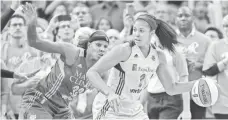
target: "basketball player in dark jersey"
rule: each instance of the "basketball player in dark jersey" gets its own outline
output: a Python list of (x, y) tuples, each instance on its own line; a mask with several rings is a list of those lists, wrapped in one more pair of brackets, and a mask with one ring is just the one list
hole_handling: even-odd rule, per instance
[(92, 34), (87, 42), (85, 42), (85, 49), (77, 47), (72, 44), (67, 43), (63, 42), (59, 43), (57, 42), (43, 41), (38, 38), (36, 32), (36, 24), (37, 20), (36, 16), (36, 12), (34, 8), (31, 4), (27, 4), (23, 7), (23, 11), (28, 18), (28, 33), (27, 31), (29, 45), (35, 48), (45, 52), (54, 53), (58, 53), (62, 56), (60, 58), (53, 67), (48, 75), (42, 79), (40, 81), (37, 86), (26, 91), (23, 96), (22, 107), (22, 116), (19, 118), (30, 119), (38, 118), (46, 119), (42, 118), (42, 114), (39, 114), (39, 108), (41, 108), (48, 112), (54, 119), (70, 119), (74, 118), (73, 115), (68, 106), (70, 100), (82, 93), (90, 86), (86, 77), (86, 72), (98, 59), (104, 55), (107, 49), (109, 42), (108, 38), (105, 33), (100, 31), (96, 31)]

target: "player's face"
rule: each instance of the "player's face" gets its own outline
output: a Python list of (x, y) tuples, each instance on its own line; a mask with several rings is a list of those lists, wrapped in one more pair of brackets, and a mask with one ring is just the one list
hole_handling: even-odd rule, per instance
[(72, 40), (74, 36), (74, 29), (71, 27), (70, 22), (71, 21), (62, 21), (61, 23), (60, 21), (59, 27), (58, 34), (61, 40), (62, 38), (63, 42), (65, 40)]
[(107, 49), (109, 44), (108, 43), (108, 42), (101, 40), (100, 41), (96, 41), (89, 43), (88, 47), (88, 51), (87, 49), (89, 55), (91, 55), (91, 58), (95, 60), (97, 60), (101, 58), (106, 52), (108, 49)]
[(146, 21), (142, 20), (136, 20), (133, 27), (133, 35), (135, 43), (139, 46), (144, 46), (149, 45), (152, 33), (148, 23)]

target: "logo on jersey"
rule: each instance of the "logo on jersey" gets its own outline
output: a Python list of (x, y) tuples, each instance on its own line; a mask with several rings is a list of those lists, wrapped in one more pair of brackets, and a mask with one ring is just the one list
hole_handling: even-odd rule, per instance
[(79, 94), (84, 93), (87, 88), (89, 87), (88, 80), (86, 77), (87, 76), (83, 73), (81, 71), (80, 73), (77, 69), (75, 75), (70, 77), (70, 81), (71, 81), (74, 87), (73, 86), (73, 91), (71, 92), (70, 93), (71, 96), (77, 96)]
[(142, 86), (145, 80), (146, 76), (147, 75), (143, 74), (140, 76), (140, 80), (139, 87), (143, 87)]
[(138, 54), (135, 54), (134, 58), (138, 58)]
[(133, 64), (132, 67), (132, 71), (136, 71), (147, 72), (154, 72), (154, 70), (149, 67), (138, 67), (138, 65), (137, 64)]
[(143, 89), (130, 89), (130, 93), (140, 93), (142, 90)]
[(137, 71), (137, 64), (133, 64), (132, 69), (132, 71)]
[(154, 55), (150, 58), (154, 61), (156, 60), (154, 59), (156, 59)]

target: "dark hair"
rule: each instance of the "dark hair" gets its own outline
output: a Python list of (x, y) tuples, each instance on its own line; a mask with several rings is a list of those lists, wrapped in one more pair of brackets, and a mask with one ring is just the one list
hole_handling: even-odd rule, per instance
[(87, 49), (88, 45), (88, 43), (91, 43), (95, 41), (100, 40), (107, 41), (109, 44), (109, 39), (105, 32), (98, 30), (94, 32), (90, 35), (89, 39), (84, 41), (79, 44), (78, 43), (78, 47), (80, 47), (86, 49)]
[(25, 25), (26, 25), (26, 21), (24, 17), (22, 15), (16, 14), (12, 16), (9, 21), (8, 26), (10, 26), (11, 22), (12, 19), (15, 18), (21, 18), (23, 20), (24, 24)]
[(205, 30), (204, 34), (205, 33), (210, 30), (217, 32), (219, 39), (223, 39), (223, 34), (218, 28), (214, 27), (209, 27)]
[(108, 18), (102, 17), (101, 17), (98, 22), (95, 28), (96, 28), (97, 31), (99, 26), (99, 25), (102, 20), (104, 19), (108, 21), (110, 25), (110, 29), (114, 28), (113, 27), (112, 23)]
[(136, 20), (140, 19), (146, 21), (150, 26), (151, 30), (155, 30), (155, 32), (162, 46), (163, 47), (167, 49), (172, 52), (174, 52), (175, 51), (174, 44), (178, 44), (177, 37), (177, 35), (174, 29), (165, 22), (159, 19), (157, 19), (153, 16), (149, 14), (142, 14), (144, 15), (140, 15)]

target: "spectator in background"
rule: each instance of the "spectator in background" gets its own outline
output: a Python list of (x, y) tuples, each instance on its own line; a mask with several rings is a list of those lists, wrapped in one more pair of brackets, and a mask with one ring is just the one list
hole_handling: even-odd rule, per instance
[(220, 96), (218, 100), (212, 107), (212, 112), (214, 115), (216, 119), (228, 119), (228, 97), (222, 93), (228, 93), (228, 86), (227, 88), (228, 82), (228, 39), (228, 15), (224, 17), (222, 24), (223, 24), (224, 34), (225, 38), (218, 41), (213, 42), (208, 49), (204, 60), (203, 71), (204, 69), (204, 75), (206, 75), (215, 79), (220, 86), (220, 91)]
[(141, 11), (137, 14), (134, 16), (131, 15), (127, 13), (127, 11), (125, 7), (123, 14), (123, 19), (124, 27), (120, 33), (120, 39), (125, 40), (123, 41), (128, 41), (132, 39), (133, 26), (134, 20), (135, 19), (140, 15), (148, 13), (144, 11)]
[(73, 17), (77, 18), (77, 19), (79, 23), (80, 27), (92, 27), (92, 17), (88, 7), (84, 4), (82, 3), (78, 3), (75, 7), (71, 13)]
[(168, 11), (169, 21), (169, 25), (170, 23), (172, 27), (175, 27), (176, 26), (175, 19), (176, 21), (177, 12), (179, 7), (173, 4), (168, 4)]
[(59, 19), (59, 24), (56, 29), (56, 35), (58, 42), (64, 42), (73, 43), (74, 34), (75, 32), (71, 25), (71, 18), (67, 19), (69, 18), (65, 19), (62, 19), (64, 20)]
[[(22, 62), (33, 57), (36, 57), (38, 52), (34, 49), (28, 46), (25, 33), (26, 29), (26, 22), (24, 17), (20, 15), (17, 14), (12, 16), (9, 22), (9, 31), (8, 29), (9, 34), (8, 41), (2, 44), (1, 53), (2, 51), (2, 58), (9, 70), (11, 70), (15, 71), (19, 67)], [(18, 116), (20, 108), (20, 104), (21, 96), (13, 95), (10, 91), (9, 96), (10, 94), (8, 103), (11, 107), (12, 108), (11, 113), (12, 111), (15, 116), (15, 118), (18, 118)], [(13, 82), (13, 79), (9, 79), (8, 84), (8, 86), (10, 89)]]
[(101, 17), (96, 26), (96, 30), (101, 30), (105, 32), (109, 31), (108, 30), (113, 28), (111, 21), (107, 18)]
[[(12, 1), (10, 8), (5, 11), (4, 12), (2, 16), (1, 17), (1, 33), (3, 29), (8, 22), (11, 17), (14, 13), (15, 11), (19, 6), (20, 5), (19, 0), (14, 0), (16, 1)], [(7, 6), (4, 6), (4, 3), (3, 6), (5, 7)], [(1, 2), (2, 4), (2, 1)]]
[(207, 1), (195, 1), (195, 6), (194, 10), (195, 22), (196, 29), (203, 33), (209, 25), (210, 23), (209, 17), (208, 16)]
[(118, 1), (105, 1), (100, 4), (95, 5), (90, 8), (90, 9), (92, 16), (93, 20), (95, 23), (96, 24), (102, 16), (103, 17), (110, 18), (112, 25), (113, 23), (113, 28), (119, 30), (117, 31), (121, 31), (123, 28), (123, 11), (125, 7), (125, 3)]
[(143, 11), (141, 10), (149, 12), (150, 10), (151, 14), (157, 7), (157, 5), (155, 1), (151, 1), (141, 0), (143, 1), (134, 0), (134, 2), (132, 3), (136, 11)]
[(228, 1), (221, 1), (222, 9), (222, 14), (224, 18), (227, 14), (228, 16)]
[(123, 40), (120, 39), (120, 32), (117, 30), (113, 29), (109, 29), (106, 33), (110, 41), (109, 45), (109, 49), (111, 49), (115, 46), (119, 44), (123, 43)]
[[(178, 50), (184, 54), (187, 59), (188, 68), (189, 74), (189, 81), (195, 80), (201, 78), (202, 76), (202, 66), (204, 61), (204, 57), (209, 44), (211, 40), (206, 36), (198, 31), (194, 26), (193, 23), (194, 23), (193, 14), (189, 7), (180, 7), (177, 13), (176, 22), (177, 29), (176, 32), (178, 36), (178, 40), (181, 44), (177, 47), (177, 51)], [(198, 106), (192, 99), (190, 102), (190, 106), (192, 115), (192, 119), (204, 119), (205, 117), (205, 112), (206, 108)]]
[(222, 39), (223, 39), (223, 34), (218, 28), (214, 27), (209, 27), (205, 30), (204, 34), (211, 38), (211, 40), (216, 41)]
[(59, 15), (66, 15), (67, 14), (67, 10), (65, 6), (63, 5), (58, 5), (55, 9), (53, 13), (52, 12), (52, 16)]

